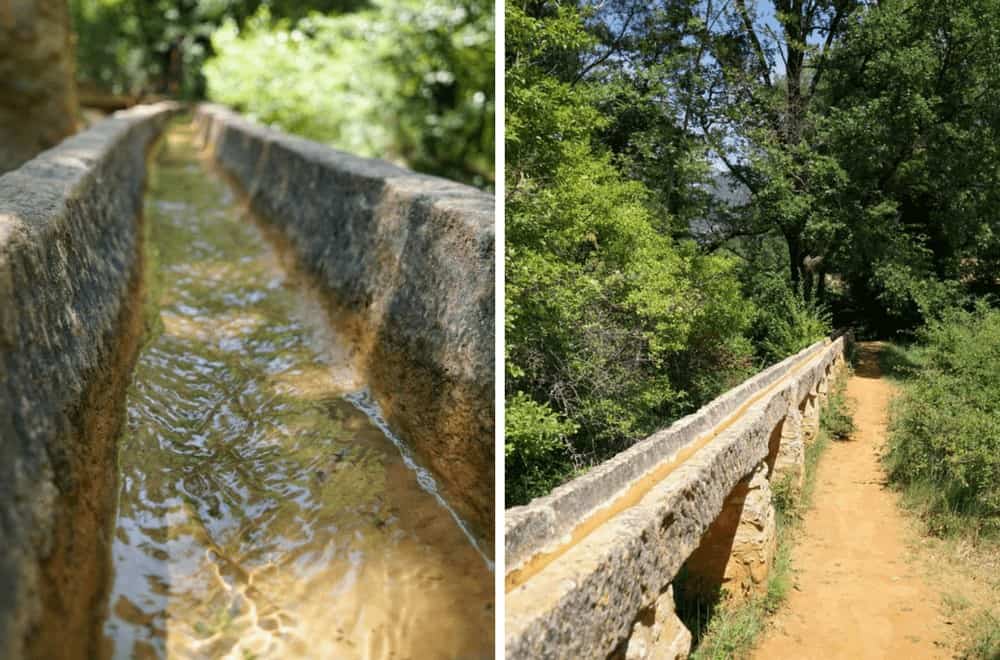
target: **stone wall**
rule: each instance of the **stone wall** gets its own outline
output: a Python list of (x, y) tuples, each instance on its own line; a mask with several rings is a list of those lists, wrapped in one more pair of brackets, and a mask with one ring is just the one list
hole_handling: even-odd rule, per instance
[(176, 106), (162, 103), (121, 112), (0, 177), (0, 403), (0, 658), (94, 657), (96, 622), (106, 596), (116, 475), (115, 444), (123, 417), (124, 392), (138, 344), (139, 228), (147, 150)]
[(369, 343), (359, 361), (387, 418), (439, 478), (448, 497), (487, 539), (492, 538), (494, 508), (494, 196), (444, 179), (417, 174), (382, 161), (362, 158), (255, 124), (223, 108), (204, 104), (195, 113), (205, 142), (214, 158), (245, 190), (255, 211), (287, 237), (300, 261), (325, 290), (341, 318), (356, 320)]
[[(709, 589), (723, 589), (740, 599), (763, 589), (774, 550), (774, 515), (769, 482), (778, 463), (782, 474), (795, 478), (804, 428), (798, 417), (818, 416), (827, 382), (844, 362), (845, 336), (816, 344), (761, 373), (699, 410), (549, 495), (507, 513), (507, 546), (506, 651), (510, 658), (564, 658), (621, 656), (644, 657), (658, 619), (649, 612), (668, 612), (658, 629), (665, 631), (661, 654), (648, 657), (685, 657), (688, 637), (679, 629), (664, 598), (681, 567), (693, 557), (686, 585), (702, 580)], [(780, 443), (787, 442), (790, 448), (782, 453)]]
[(753, 395), (765, 389), (786, 375), (791, 367), (822, 348), (821, 341), (766, 369), (687, 416), (636, 444), (578, 478), (553, 490), (549, 495), (533, 500), (530, 504), (509, 509), (505, 515), (505, 536), (506, 568), (509, 573), (516, 572), (533, 557), (558, 546), (580, 521), (598, 512), (650, 469), (675, 455), (694, 439), (715, 427)]
[(76, 130), (77, 104), (74, 76), (75, 66), (73, 40), (67, 0), (0, 0), (0, 174), (17, 167), (43, 150), (55, 145)]

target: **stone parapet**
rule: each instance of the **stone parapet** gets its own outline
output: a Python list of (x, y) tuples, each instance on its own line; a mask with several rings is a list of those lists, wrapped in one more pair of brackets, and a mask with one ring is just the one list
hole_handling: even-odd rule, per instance
[[(507, 522), (521, 534), (536, 533), (537, 539), (514, 538), (517, 563), (508, 566), (505, 633), (508, 658), (566, 658), (606, 656), (627, 647), (644, 611), (657, 607), (657, 600), (702, 542), (728, 502), (741, 504), (735, 532), (748, 551), (731, 572), (734, 580), (739, 567), (746, 574), (738, 579), (741, 595), (761, 589), (773, 551), (773, 512), (766, 466), (778, 425), (806, 398), (814, 396), (832, 361), (844, 352), (845, 337), (819, 343), (759, 374), (692, 415), (600, 466), (587, 484), (572, 482), (546, 498), (521, 508), (515, 520)], [(579, 505), (572, 517), (568, 506), (559, 511), (559, 500), (568, 498)], [(724, 576), (730, 562), (728, 556), (719, 573)], [(747, 486), (742, 496), (736, 492), (741, 482)], [(750, 516), (741, 515), (750, 500)], [(659, 454), (659, 462), (648, 458)]]
[(105, 596), (115, 484), (115, 441), (123, 416), (124, 391), (138, 344), (136, 291), (140, 272), (139, 228), (148, 149), (177, 105), (165, 103), (120, 112), (0, 177), (0, 395), (0, 658), (54, 658), (94, 656), (96, 640), (93, 625)]

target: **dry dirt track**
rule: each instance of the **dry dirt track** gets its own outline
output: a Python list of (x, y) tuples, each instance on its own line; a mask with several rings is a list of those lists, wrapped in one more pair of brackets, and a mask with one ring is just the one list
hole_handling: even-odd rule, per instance
[(885, 439), (887, 406), (892, 394), (891, 384), (881, 377), (877, 358), (878, 344), (860, 344), (856, 373), (848, 382), (847, 394), (855, 407), (856, 432), (849, 442), (833, 442), (820, 461), (812, 509), (807, 512), (792, 554), (796, 585), (752, 656), (758, 660), (894, 659), (950, 658), (945, 642), (949, 633), (939, 609), (940, 595), (928, 586), (906, 540), (913, 534), (897, 505), (898, 496), (884, 487), (885, 477), (878, 458)]

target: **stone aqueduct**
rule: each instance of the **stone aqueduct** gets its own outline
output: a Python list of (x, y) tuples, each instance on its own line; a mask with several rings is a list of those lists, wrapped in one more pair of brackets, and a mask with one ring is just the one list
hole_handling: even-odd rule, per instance
[[(101, 614), (107, 594), (116, 492), (115, 460), (126, 391), (142, 334), (143, 204), (148, 155), (170, 120), (185, 108), (164, 102), (124, 110), (73, 136), (0, 177), (0, 441), (0, 658), (96, 657)], [(474, 188), (345, 153), (253, 123), (219, 106), (201, 105), (191, 109), (205, 155), (237, 184), (248, 204), (283, 242), (333, 311), (344, 336), (358, 338), (354, 359), (392, 427), (403, 434), (465, 520), (489, 542), (493, 519), (494, 197)]]
[[(0, 526), (6, 546), (0, 557), (0, 655), (20, 656), (27, 639), (79, 637), (89, 621), (65, 615), (85, 612), (101, 588), (103, 569), (88, 571), (85, 585), (70, 580), (74, 558), (100, 556), (109, 541), (96, 531), (111, 504), (109, 490), (88, 475), (105, 463), (115, 430), (89, 411), (93, 401), (121, 395), (116, 330), (131, 313), (126, 301), (133, 287), (146, 150), (179, 107), (164, 104), (128, 111), (68, 141), (0, 180), (0, 299), (0, 362), (8, 377), (0, 391), (0, 454)], [(690, 584), (724, 588), (739, 599), (764, 588), (776, 542), (772, 485), (784, 479), (794, 488), (802, 484), (806, 443), (815, 436), (830, 382), (844, 365), (848, 336), (816, 343), (766, 370), (549, 495), (506, 513), (506, 650), (511, 658), (680, 657), (690, 648), (690, 635), (674, 612), (673, 584), (683, 566)], [(417, 442), (430, 458), (461, 456), (462, 465), (444, 470), (473, 520), (491, 520), (490, 493), (469, 485), (493, 483), (489, 464), (492, 418), (480, 402), (492, 400), (492, 198), (455, 184), (344, 155), (252, 125), (222, 109), (204, 106), (195, 115), (215, 159), (242, 184), (253, 204), (288, 220), (287, 232), (342, 302), (357, 305), (365, 319), (378, 311), (385, 356), (438, 387), (419, 389), (446, 397), (449, 409), (467, 410), (458, 426), (439, 427), (426, 416), (446, 406), (433, 401), (407, 407), (424, 413), (421, 419), (399, 418), (401, 427), (436, 429), (436, 441)], [(353, 259), (371, 279), (338, 271), (326, 261), (341, 253), (306, 240), (319, 218), (346, 218), (338, 249), (364, 243), (384, 260)], [(326, 206), (301, 204), (320, 183), (339, 187)], [(410, 294), (421, 288), (420, 273), (436, 279), (425, 290), (454, 292), (454, 299), (432, 300)], [(88, 525), (70, 526), (84, 501), (99, 502)], [(431, 364), (407, 364), (414, 346), (433, 347)], [(411, 227), (404, 246), (398, 239), (401, 224)], [(447, 361), (462, 357), (462, 370)]]
[(795, 493), (803, 486), (805, 447), (818, 433), (820, 413), (827, 399), (829, 385), (843, 367), (850, 337), (840, 336), (813, 345), (759, 373), (697, 411), (531, 504), (506, 511), (506, 651), (508, 658), (681, 658), (690, 651), (691, 635), (676, 615), (673, 584), (683, 567), (686, 590), (724, 591), (739, 600), (767, 590), (767, 577), (775, 553), (776, 529), (771, 486), (783, 481)]

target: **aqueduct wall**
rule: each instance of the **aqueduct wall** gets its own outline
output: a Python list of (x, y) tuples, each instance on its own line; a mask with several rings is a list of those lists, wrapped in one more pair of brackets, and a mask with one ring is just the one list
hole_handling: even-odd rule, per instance
[(255, 210), (288, 238), (301, 263), (317, 278), (343, 318), (356, 320), (371, 343), (361, 361), (390, 424), (398, 429), (444, 482), (450, 500), (492, 540), (494, 508), (494, 258), (493, 196), (461, 184), (409, 171), (386, 162), (358, 157), (250, 122), (222, 107), (202, 104), (195, 115), (210, 153), (246, 192)]
[(818, 432), (819, 415), (831, 380), (844, 364), (847, 336), (822, 341), (767, 369), (693, 413), (544, 497), (506, 512), (506, 651), (509, 658), (562, 658), (595, 657), (659, 658), (685, 657), (690, 647), (690, 634), (674, 614), (673, 582), (684, 565), (687, 585), (726, 590), (732, 597), (743, 598), (766, 588), (767, 573), (774, 553), (775, 523), (770, 484), (787, 478), (792, 488), (801, 487), (806, 443)]
[(177, 105), (164, 103), (123, 112), (45, 152), (0, 179), (0, 437), (0, 658), (67, 657), (73, 644), (93, 655), (92, 619), (105, 594), (111, 541), (107, 524), (114, 507), (115, 479), (114, 447), (123, 412), (121, 405), (139, 335), (136, 299), (141, 261), (139, 224), (148, 149)]
[[(142, 335), (142, 208), (148, 150), (180, 106), (169, 102), (121, 111), (0, 177), (0, 479), (0, 658), (74, 658), (99, 656), (98, 627), (107, 592), (116, 483), (116, 444), (122, 423), (124, 397)], [(205, 106), (195, 112), (211, 154), (247, 191), (252, 202), (293, 246), (296, 256), (370, 339), (365, 356), (375, 395), (393, 425), (446, 484), (446, 491), (484, 534), (492, 536), (493, 470), (493, 197), (471, 188), (376, 161), (355, 157), (253, 124), (221, 108)]]

